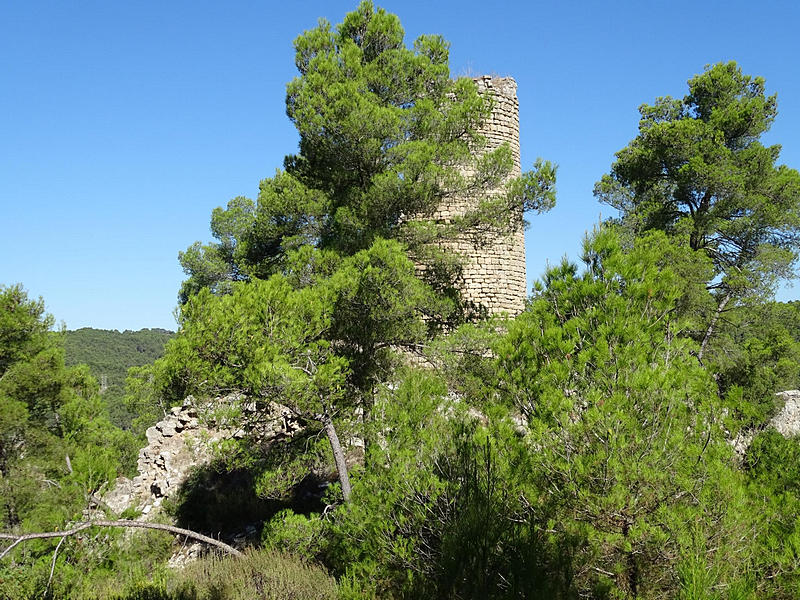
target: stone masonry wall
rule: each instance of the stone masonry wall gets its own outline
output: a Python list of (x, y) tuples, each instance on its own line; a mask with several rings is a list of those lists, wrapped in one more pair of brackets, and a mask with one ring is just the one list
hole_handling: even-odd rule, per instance
[[(190, 395), (181, 406), (173, 407), (164, 419), (146, 431), (148, 444), (140, 450), (137, 465), (138, 475), (132, 479), (118, 478), (114, 487), (102, 500), (116, 515), (128, 508), (135, 508), (146, 516), (159, 507), (164, 499), (173, 496), (195, 468), (212, 461), (214, 444), (229, 438), (243, 438), (247, 432), (239, 427), (221, 424), (207, 417), (202, 423), (199, 418), (199, 412), (207, 413), (213, 409), (213, 404), (199, 409)], [(258, 428), (259, 435), (262, 440), (277, 439), (292, 435), (301, 428), (296, 416), (287, 408), (275, 403), (270, 403)], [(229, 404), (238, 400), (235, 395), (222, 399), (215, 399), (216, 403)], [(246, 404), (242, 411), (252, 413), (255, 409)]]
[[(514, 317), (522, 311), (527, 294), (524, 236), (524, 231), (522, 227), (508, 236), (500, 237), (476, 248), (468, 236), (447, 246), (465, 257), (461, 287), (464, 298), (485, 307), (491, 315), (504, 312)], [(512, 77), (501, 78), (485, 75), (474, 79), (480, 92), (491, 94), (494, 104), (492, 112), (481, 130), (487, 141), (486, 151), (492, 151), (507, 142), (510, 146), (514, 159), (513, 178), (520, 175), (519, 102), (516, 95), (517, 85)], [(440, 206), (433, 216), (436, 221), (445, 223), (476, 205), (477, 200), (473, 198), (453, 198)]]

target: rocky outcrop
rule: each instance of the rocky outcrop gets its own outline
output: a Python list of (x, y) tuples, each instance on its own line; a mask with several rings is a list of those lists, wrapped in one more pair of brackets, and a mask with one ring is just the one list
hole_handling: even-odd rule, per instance
[[(794, 437), (800, 434), (800, 390), (789, 390), (775, 394), (779, 399), (783, 401), (783, 406), (779, 413), (772, 418), (764, 428), (773, 428), (786, 438)], [(731, 442), (735, 451), (739, 457), (743, 457), (759, 430), (750, 430), (742, 432)]]
[[(137, 463), (138, 475), (132, 479), (122, 477), (117, 479), (115, 487), (104, 497), (104, 502), (112, 512), (118, 514), (128, 508), (133, 508), (146, 515), (162, 504), (163, 500), (175, 493), (186, 480), (194, 468), (207, 464), (212, 460), (215, 446), (225, 439), (242, 438), (249, 433), (250, 427), (257, 427), (259, 436), (264, 441), (290, 436), (302, 427), (297, 418), (288, 408), (274, 403), (259, 408), (252, 404), (243, 406), (244, 418), (236, 419), (237, 427), (214, 417), (213, 407), (240, 404), (242, 399), (236, 396), (216, 400), (206, 406), (199, 407), (190, 395), (181, 406), (173, 407), (165, 418), (146, 431), (148, 444), (140, 450)], [(241, 423), (251, 424), (242, 428)]]
[(800, 434), (800, 390), (791, 390), (778, 393), (777, 396), (784, 400), (784, 405), (782, 410), (770, 421), (770, 425), (785, 437), (794, 437)]

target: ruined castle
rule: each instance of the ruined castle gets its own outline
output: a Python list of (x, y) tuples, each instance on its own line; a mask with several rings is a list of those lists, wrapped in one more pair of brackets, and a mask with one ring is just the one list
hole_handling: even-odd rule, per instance
[[(180, 488), (193, 467), (210, 462), (213, 444), (228, 437), (241, 437), (244, 432), (218, 425), (207, 427), (198, 423), (198, 408), (190, 397), (179, 407), (173, 407), (164, 420), (147, 430), (148, 445), (139, 452), (138, 475), (134, 479), (118, 478), (114, 489), (103, 499), (106, 505), (116, 514), (129, 507), (139, 509), (147, 520), (152, 508), (158, 508), (164, 498), (172, 495)], [(524, 231), (520, 227), (509, 235), (495, 238), (477, 248), (468, 236), (447, 245), (465, 257), (461, 286), (464, 298), (485, 307), (490, 314), (506, 313), (513, 317), (523, 311), (527, 293), (524, 239)], [(508, 142), (514, 158), (513, 178), (520, 175), (519, 107), (514, 79), (484, 76), (474, 79), (480, 92), (491, 94), (494, 108), (480, 131), (487, 138), (486, 151), (491, 151)], [(288, 409), (271, 403), (270, 418), (266, 422), (265, 436), (277, 438), (291, 434), (299, 428), (296, 418)], [(474, 207), (477, 199), (466, 197), (455, 197), (442, 204), (431, 217), (439, 222), (446, 222)]]
[[(513, 317), (523, 311), (527, 293), (524, 236), (522, 226), (507, 236), (499, 237), (477, 248), (467, 236), (447, 246), (465, 257), (461, 286), (462, 295), (467, 300), (482, 306), (491, 314), (506, 313)], [(493, 101), (493, 110), (480, 131), (487, 139), (486, 151), (492, 151), (507, 142), (510, 146), (514, 161), (513, 178), (520, 175), (519, 103), (516, 94), (517, 86), (514, 78), (485, 75), (474, 79), (480, 92), (490, 94)], [(432, 217), (439, 222), (449, 222), (453, 217), (463, 214), (469, 209), (475, 207), (476, 201), (473, 197), (450, 198), (438, 208)]]

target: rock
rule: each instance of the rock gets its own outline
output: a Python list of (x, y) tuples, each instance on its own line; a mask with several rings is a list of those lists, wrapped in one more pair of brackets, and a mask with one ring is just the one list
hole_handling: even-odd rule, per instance
[(793, 437), (800, 434), (800, 390), (791, 390), (778, 393), (777, 396), (781, 397), (784, 401), (784, 405), (781, 411), (770, 421), (770, 425), (785, 437)]
[(519, 435), (523, 437), (529, 433), (528, 423), (527, 420), (523, 414), (519, 412), (513, 412), (510, 416), (512, 422), (514, 427), (515, 432)]
[(186, 544), (173, 554), (168, 561), (168, 567), (174, 569), (181, 569), (187, 564), (194, 561), (202, 555), (205, 549), (203, 545), (199, 542), (194, 542), (192, 543)]
[(174, 436), (177, 432), (174, 423), (170, 421), (161, 421), (157, 427), (159, 427), (163, 437), (170, 437)]
[(467, 415), (468, 417), (477, 421), (481, 423), (481, 425), (486, 426), (488, 425), (488, 418), (481, 412), (477, 409), (473, 407), (469, 407), (467, 410)]
[(108, 495), (105, 499), (106, 504), (113, 512), (118, 514), (124, 511), (129, 505), (132, 499), (132, 495), (134, 491), (133, 481), (125, 477), (118, 477), (115, 483), (114, 489), (116, 493), (113, 495)]
[[(147, 516), (162, 503), (163, 499), (175, 493), (186, 480), (193, 468), (211, 462), (213, 445), (220, 440), (233, 437), (239, 439), (246, 436), (247, 430), (243, 428), (227, 429), (215, 427), (213, 422), (201, 427), (198, 416), (199, 412), (191, 396), (187, 398), (181, 406), (172, 408), (164, 419), (146, 431), (148, 445), (139, 451), (137, 466), (139, 474), (132, 480), (121, 478), (104, 499), (114, 513), (118, 514), (128, 507), (134, 507)], [(290, 435), (302, 428), (295, 415), (285, 407), (274, 403), (264, 404), (249, 403), (249, 411), (268, 415), (263, 427), (259, 426), (259, 432), (266, 439), (276, 439)], [(215, 400), (221, 404), (228, 404), (239, 401), (238, 394)]]
[(156, 427), (158, 426), (154, 426), (147, 429), (145, 434), (148, 442), (151, 446), (152, 445), (157, 442), (161, 435), (161, 431)]
[[(776, 393), (776, 397), (783, 401), (783, 406), (779, 413), (766, 424), (765, 428), (773, 428), (786, 438), (794, 437), (800, 434), (800, 390), (789, 390)], [(749, 430), (740, 432), (730, 443), (740, 460), (743, 459), (757, 431)]]

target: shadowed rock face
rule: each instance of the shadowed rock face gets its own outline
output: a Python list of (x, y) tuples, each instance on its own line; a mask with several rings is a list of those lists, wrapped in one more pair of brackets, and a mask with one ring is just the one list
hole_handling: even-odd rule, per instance
[[(220, 425), (211, 417), (201, 422), (199, 408), (192, 397), (188, 397), (181, 406), (172, 408), (164, 419), (146, 431), (148, 445), (140, 450), (137, 463), (138, 475), (132, 479), (121, 477), (117, 479), (115, 487), (105, 496), (104, 501), (113, 512), (118, 514), (128, 508), (136, 509), (146, 515), (160, 506), (165, 498), (173, 497), (187, 480), (194, 469), (206, 467), (212, 462), (214, 445), (226, 439), (243, 437), (249, 432), (242, 428)], [(259, 437), (265, 441), (291, 436), (302, 428), (295, 415), (288, 408), (270, 402), (259, 421)], [(212, 404), (222, 405), (240, 400), (236, 397), (214, 400)], [(255, 412), (255, 406), (245, 406), (245, 412)]]

